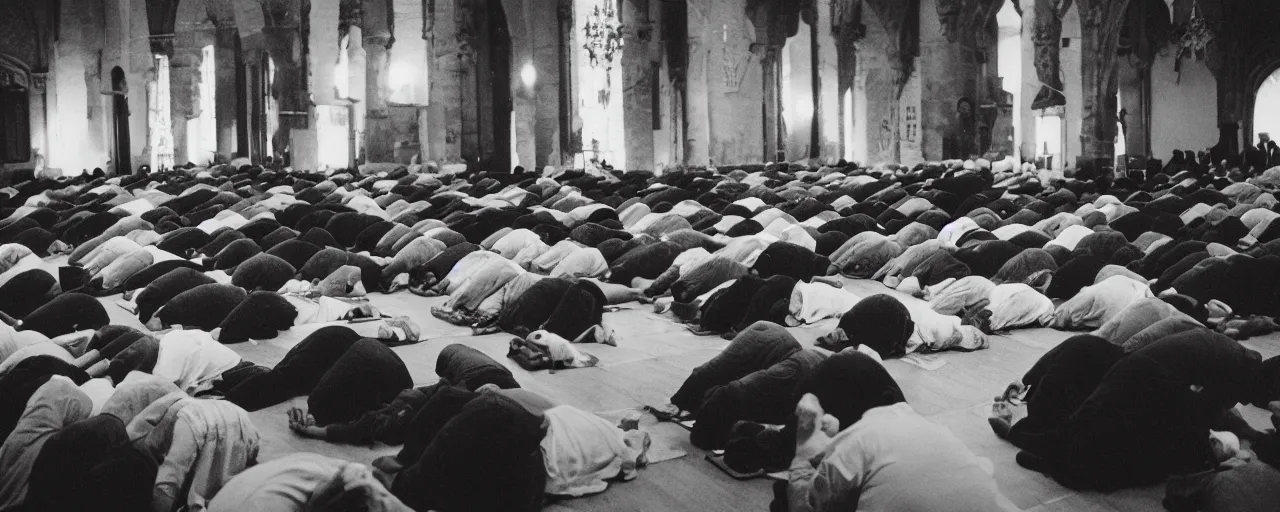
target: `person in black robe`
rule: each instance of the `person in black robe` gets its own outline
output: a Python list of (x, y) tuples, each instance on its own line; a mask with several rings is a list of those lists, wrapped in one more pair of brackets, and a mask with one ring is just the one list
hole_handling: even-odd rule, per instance
[[(844, 350), (825, 359), (800, 379), (792, 391), (789, 403), (793, 409), (804, 395), (813, 394), (822, 403), (831, 405), (825, 412), (836, 418), (841, 426), (853, 425), (870, 409), (907, 401), (901, 388), (880, 362), (868, 355), (854, 350)], [(794, 458), (796, 418), (791, 414), (784, 420), (782, 428), (761, 425), (753, 422), (739, 422), (734, 426), (725, 449), (725, 463), (738, 472), (751, 472), (761, 469), (773, 470), (785, 467)]]
[(198, 286), (216, 283), (213, 279), (197, 270), (183, 267), (175, 269), (158, 278), (133, 296), (139, 321), (145, 324), (151, 320), (154, 313), (175, 297)]
[[(1011, 384), (997, 401), (995, 415), (989, 420), (997, 436), (1008, 440), (1016, 446), (1022, 447), (1024, 438), (1055, 428), (1069, 418), (1095, 390), (1103, 377), (1124, 354), (1124, 348), (1100, 337), (1086, 334), (1071, 337), (1045, 353), (1020, 380)], [(1015, 395), (1023, 395), (1022, 399), (1027, 405), (1027, 417), (1011, 425), (1007, 402)]]
[(730, 430), (736, 422), (744, 420), (765, 423), (783, 423), (795, 406), (790, 402), (793, 389), (802, 378), (825, 357), (815, 350), (805, 350), (782, 326), (765, 322), (758, 322), (742, 332), (717, 356), (694, 370), (671, 399), (671, 403), (655, 412), (666, 417), (686, 417), (696, 419), (690, 438), (693, 445), (708, 449), (722, 449), (728, 440)]
[(1217, 463), (1209, 430), (1233, 429), (1243, 438), (1253, 437), (1257, 434), (1242, 428), (1225, 412), (1241, 402), (1265, 402), (1271, 398), (1258, 387), (1263, 378), (1261, 357), (1253, 351), (1224, 336), (1205, 330), (1197, 329), (1168, 336), (1121, 358), (1107, 371), (1087, 399), (1061, 423), (1040, 432), (1019, 435), (1018, 464), (1048, 474), (1064, 485), (1074, 489), (1112, 490), (1158, 483), (1170, 475), (1200, 471)]
[(95, 330), (109, 324), (109, 316), (102, 303), (92, 296), (80, 293), (64, 293), (36, 309), (18, 321), (10, 323), (17, 330), (29, 330), (38, 332), (50, 338), (64, 335), (80, 330), (91, 329)]
[(40, 355), (24, 359), (0, 377), (0, 438), (7, 438), (15, 427), (25, 410), (26, 405), (31, 396), (54, 375), (68, 376), (77, 386), (89, 380), (89, 376), (82, 370), (56, 357), (47, 355)]
[(502, 331), (523, 337), (540, 328), (552, 315), (574, 283), (566, 279), (548, 278), (537, 281), (515, 300), (507, 302), (499, 313), (496, 324)]
[(129, 440), (123, 423), (120, 418), (110, 414), (100, 414), (70, 424), (51, 436), (42, 448), (32, 468), (28, 486), (28, 494), (23, 506), (25, 510), (74, 511), (95, 509), (92, 502), (83, 501), (87, 496), (81, 489), (85, 479), (95, 465), (105, 460), (114, 450), (127, 444)]
[(166, 302), (146, 326), (153, 330), (160, 330), (169, 326), (180, 325), (186, 328), (195, 328), (206, 331), (212, 331), (224, 321), (237, 306), (244, 302), (248, 295), (244, 289), (231, 285), (213, 283), (201, 285), (181, 293)]
[(260, 410), (302, 395), (309, 395), (310, 412), (321, 425), (354, 420), (367, 411), (375, 410), (388, 403), (401, 391), (412, 386), (412, 380), (403, 362), (387, 347), (377, 340), (363, 338), (350, 328), (343, 326), (326, 326), (313, 332), (296, 345), (270, 370), (258, 366), (236, 382), (222, 382), (220, 389), (228, 400), (249, 411)]
[(570, 285), (553, 311), (540, 328), (574, 342), (591, 342), (613, 344), (613, 339), (602, 329), (603, 309), (609, 302), (597, 284), (587, 279), (580, 279)]
[(436, 372), (441, 381), (427, 386), (402, 390), (387, 406), (364, 414), (354, 421), (334, 423), (322, 427), (315, 425), (314, 419), (304, 409), (294, 408), (289, 411), (289, 424), (291, 429), (300, 435), (345, 444), (370, 445), (376, 442), (392, 445), (403, 444), (409, 432), (410, 423), (429, 398), (441, 387), (448, 387), (476, 391), (483, 386), (495, 386), (500, 389), (512, 389), (520, 387), (508, 369), (486, 355), (473, 348), (459, 344), (451, 344), (443, 349), (437, 359)]
[(817, 340), (816, 345), (832, 351), (840, 351), (848, 347), (857, 347), (863, 344), (872, 349), (883, 358), (896, 358), (905, 355), (907, 342), (914, 333), (915, 326), (909, 310), (898, 300), (888, 294), (877, 294), (860, 300), (848, 311), (842, 315), (835, 331)]
[(542, 419), (512, 399), (497, 393), (478, 393), (444, 386), (434, 393), (414, 418), (409, 437), (391, 466), (403, 466), (393, 475), (384, 474), (388, 465), (375, 461), (379, 476), (396, 497), (415, 510), (431, 510), (441, 512), (532, 512), (542, 508), (547, 475), (540, 445), (545, 434)]

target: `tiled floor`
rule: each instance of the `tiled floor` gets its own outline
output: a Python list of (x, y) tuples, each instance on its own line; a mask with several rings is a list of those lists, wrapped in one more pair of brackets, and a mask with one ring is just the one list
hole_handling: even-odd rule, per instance
[[(403, 293), (371, 296), (374, 304), (388, 314), (411, 316), (421, 327), (427, 342), (395, 349), (410, 369), (416, 383), (428, 384), (437, 380), (433, 372), (437, 353), (451, 342), (468, 344), (507, 364), (525, 387), (585, 410), (599, 412), (663, 404), (693, 368), (715, 355), (727, 342), (719, 338), (694, 336), (666, 316), (653, 313), (651, 307), (630, 303), (622, 311), (605, 314), (605, 323), (621, 337), (618, 347), (590, 345), (581, 348), (600, 358), (600, 367), (550, 373), (528, 373), (505, 358), (508, 334), (473, 337), (466, 328), (450, 325), (430, 316), (429, 308), (445, 300)], [(1047, 329), (1030, 329), (992, 338), (988, 349), (970, 353), (950, 352), (938, 356), (947, 363), (933, 372), (896, 360), (885, 364), (917, 411), (950, 428), (972, 451), (991, 461), (999, 488), (1023, 510), (1161, 511), (1162, 486), (1106, 494), (1073, 492), (1038, 474), (1021, 469), (1014, 461), (1015, 448), (993, 436), (985, 420), (993, 396), (1028, 369), (1041, 354), (1071, 334)], [(702, 512), (767, 510), (772, 488), (768, 480), (735, 481), (706, 462), (701, 451), (688, 444), (687, 432), (671, 424), (650, 426), (656, 442), (686, 450), (689, 455), (648, 467), (636, 481), (615, 484), (603, 494), (555, 503), (548, 510), (651, 511), (697, 511)], [(288, 430), (285, 412), (294, 403), (305, 406), (305, 397), (251, 414), (263, 437), (262, 459), (269, 460), (294, 451), (312, 451), (364, 462), (397, 449), (341, 446), (299, 438)], [(318, 326), (284, 332), (278, 339), (232, 346), (240, 353), (257, 364), (274, 365), (290, 347)], [(791, 330), (806, 346), (835, 325), (834, 319)], [(846, 288), (857, 294), (892, 293), (907, 301), (915, 301), (871, 281), (846, 281)], [(1270, 358), (1280, 353), (1280, 335), (1250, 340), (1248, 344)], [(136, 319), (114, 304), (116, 297), (104, 299), (115, 322), (138, 326)], [(1260, 409), (1245, 406), (1245, 416), (1260, 427), (1270, 424)]]

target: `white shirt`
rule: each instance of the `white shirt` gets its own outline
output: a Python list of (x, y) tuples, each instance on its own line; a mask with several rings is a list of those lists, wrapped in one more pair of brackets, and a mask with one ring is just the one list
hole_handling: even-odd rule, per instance
[(793, 461), (790, 479), (789, 498), (791, 512), (829, 511), (962, 512), (985, 512), (1014, 509), (998, 491), (991, 475), (980, 466), (979, 461), (950, 430), (923, 418), (905, 402), (871, 409), (856, 423), (837, 435), (825, 451), (821, 462), (815, 468), (807, 461)]

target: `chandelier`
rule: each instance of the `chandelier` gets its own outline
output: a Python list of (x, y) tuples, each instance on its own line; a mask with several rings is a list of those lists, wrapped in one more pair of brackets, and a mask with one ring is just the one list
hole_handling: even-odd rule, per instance
[(584, 28), (584, 32), (586, 41), (583, 47), (587, 52), (589, 62), (592, 67), (600, 67), (602, 62), (606, 69), (610, 69), (615, 57), (621, 50), (623, 45), (622, 27), (613, 0), (605, 0), (603, 7), (597, 3), (588, 17)]

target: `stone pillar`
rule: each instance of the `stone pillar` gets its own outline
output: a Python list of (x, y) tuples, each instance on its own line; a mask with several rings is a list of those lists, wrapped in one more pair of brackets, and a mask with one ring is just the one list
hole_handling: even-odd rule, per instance
[(192, 156), (188, 154), (188, 120), (197, 117), (199, 113), (199, 79), (202, 57), (199, 48), (185, 45), (176, 45), (174, 57), (170, 62), (170, 117), (172, 128), (174, 159), (174, 165), (182, 165), (192, 160)]
[(387, 98), (389, 87), (388, 45), (390, 41), (389, 35), (370, 31), (363, 39), (364, 48), (366, 53), (366, 92), (365, 155), (365, 162), (394, 162), (395, 136), (392, 129)]
[(1068, 77), (1064, 82), (1064, 90), (1066, 101), (1062, 133), (1064, 139), (1062, 143), (1063, 155), (1055, 161), (1055, 168), (1059, 170), (1073, 166), (1082, 151), (1081, 131), (1084, 113), (1084, 97), (1083, 80), (1075, 78), (1082, 76), (1083, 58), (1082, 54), (1083, 34), (1077, 1), (1073, 2), (1063, 18), (1061, 38), (1071, 40), (1070, 47), (1060, 49), (1060, 62), (1062, 75)]
[(33, 150), (31, 156), (33, 162), (37, 157), (37, 153), (42, 163), (47, 164), (50, 150), (49, 145), (49, 110), (48, 85), (49, 72), (39, 72), (30, 74), (29, 93), (30, 140)]
[(687, 4), (688, 20), (688, 64), (684, 97), (685, 115), (685, 163), (690, 166), (699, 167), (710, 165), (710, 117), (708, 81), (709, 55), (709, 42), (704, 39), (711, 36), (708, 10), (713, 0), (689, 0)]
[(764, 148), (763, 161), (773, 161), (778, 158), (779, 142), (780, 99), (779, 82), (780, 76), (779, 61), (782, 49), (777, 46), (770, 45), (765, 50), (761, 62), (764, 90)]
[(978, 145), (977, 122), (981, 74), (978, 51), (973, 43), (975, 36), (972, 32), (984, 28), (963, 25), (959, 22), (969, 19), (969, 5), (960, 6), (945, 0), (922, 0), (920, 11), (921, 56), (918, 67), (922, 81), (920, 124), (923, 155), (927, 159), (969, 158), (982, 152)]
[[(531, 5), (539, 2), (525, 1), (525, 16), (518, 16), (514, 13), (507, 12), (509, 24), (514, 25), (522, 19), (528, 20), (531, 30), (523, 31), (532, 42), (534, 67), (537, 75), (535, 90), (536, 100), (535, 129), (536, 165), (539, 169), (547, 165), (561, 166), (563, 158), (560, 145), (560, 112), (561, 90), (560, 35), (558, 30), (560, 10), (550, 5)], [(518, 81), (523, 64), (513, 58), (513, 75)], [(518, 38), (521, 31), (516, 27), (511, 27), (513, 46), (521, 43)], [(517, 53), (513, 48), (513, 56)]]
[[(901, 92), (907, 78), (902, 75), (898, 44), (899, 34), (886, 29), (891, 24), (881, 20), (890, 15), (873, 9), (865, 9), (867, 36), (856, 44), (859, 60), (855, 84), (862, 84), (864, 101), (855, 102), (855, 128), (860, 125), (865, 127), (859, 131), (866, 147), (865, 153), (855, 154), (855, 158), (866, 165), (900, 162), (899, 108)], [(858, 109), (864, 103), (866, 108)]]
[(625, 170), (653, 170), (654, 160), (653, 98), (652, 59), (650, 55), (651, 25), (649, 18), (649, 0), (621, 0), (620, 7), (621, 18), (626, 21), (624, 28), (624, 43), (621, 61), (622, 66), (624, 125), (626, 152)]
[(237, 151), (243, 149), (237, 147), (237, 123), (239, 107), (239, 97), (237, 57), (237, 44), (238, 34), (235, 27), (217, 27), (215, 38), (215, 60), (216, 72), (215, 101), (217, 136), (217, 153), (222, 162), (229, 162)]
[(351, 26), (349, 30), (349, 44), (347, 49), (348, 59), (348, 91), (352, 102), (350, 121), (354, 135), (351, 145), (351, 158), (357, 164), (367, 162), (366, 156), (366, 127), (368, 100), (367, 95), (368, 91), (367, 74), (368, 70), (367, 55), (363, 43), (363, 29), (358, 26)]
[(762, 149), (763, 133), (763, 87), (759, 62), (764, 46), (763, 41), (757, 42), (755, 25), (747, 15), (742, 2), (733, 0), (715, 0), (707, 14), (710, 27), (703, 33), (708, 52), (706, 62), (711, 141), (709, 151), (712, 165), (728, 165), (757, 162)]
[(1123, 114), (1120, 119), (1124, 132), (1126, 154), (1131, 157), (1146, 157), (1151, 155), (1151, 141), (1147, 121), (1149, 117), (1147, 110), (1150, 72), (1139, 64), (1128, 59), (1119, 59), (1119, 89)]
[(795, 35), (788, 38), (783, 50), (786, 54), (787, 69), (783, 73), (783, 79), (787, 81), (784, 90), (789, 91), (789, 95), (782, 98), (781, 112), (784, 119), (783, 130), (786, 161), (808, 160), (812, 148), (814, 120), (817, 115), (814, 96), (814, 60), (812, 52), (812, 27), (802, 21)]
[(817, 154), (824, 160), (829, 159), (837, 160), (842, 156), (841, 119), (841, 103), (839, 83), (839, 54), (833, 31), (832, 0), (815, 0), (816, 22), (814, 26), (817, 52), (814, 59), (817, 68), (815, 90), (819, 91), (816, 103), (815, 116), (818, 121), (818, 136), (819, 146)]
[(1036, 121), (1037, 115), (1032, 106), (1041, 87), (1036, 68), (1036, 49), (1035, 42), (1037, 8), (1024, 7), (1021, 12), (1022, 28), (1020, 33), (1022, 72), (1020, 79), (1021, 92), (1016, 114), (1021, 116), (1021, 133), (1016, 136), (1021, 140), (1019, 149), (1022, 160), (1033, 161), (1043, 144), (1037, 140)]
[(317, 105), (337, 105), (336, 92), (337, 87), (334, 70), (339, 59), (340, 43), (338, 28), (341, 16), (339, 2), (332, 1), (311, 2), (306, 56), (308, 71), (308, 89), (312, 92), (311, 99)]
[(459, 13), (454, 2), (434, 2), (433, 22), (430, 37), (432, 68), (428, 116), (431, 121), (428, 128), (428, 160), (443, 164), (461, 162), (461, 141), (462, 125), (461, 121), (462, 75), (461, 63), (463, 56), (461, 52), (463, 43), (459, 35), (458, 17)]

